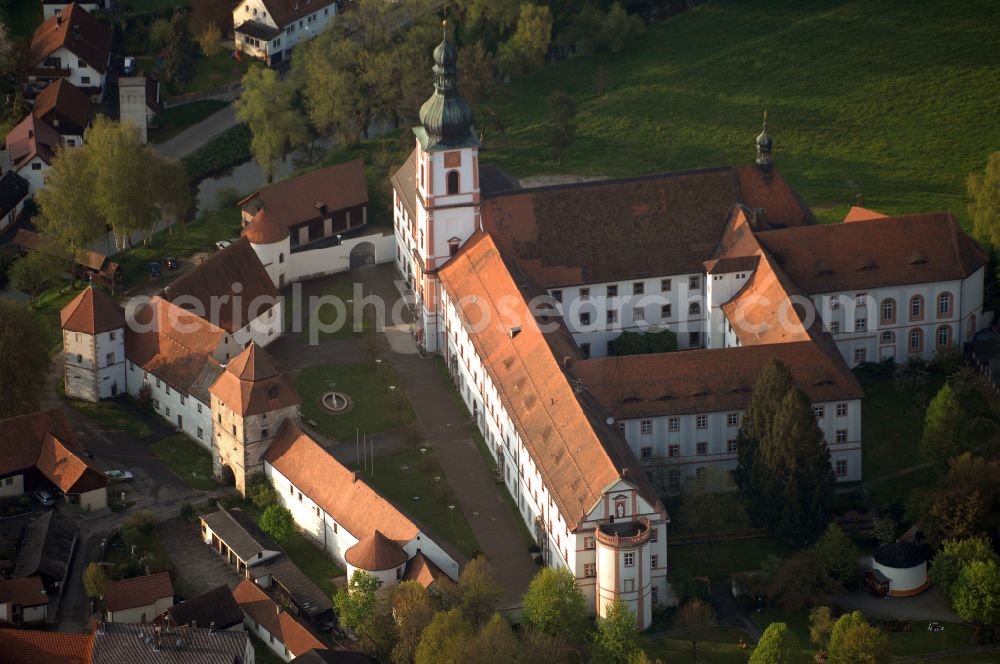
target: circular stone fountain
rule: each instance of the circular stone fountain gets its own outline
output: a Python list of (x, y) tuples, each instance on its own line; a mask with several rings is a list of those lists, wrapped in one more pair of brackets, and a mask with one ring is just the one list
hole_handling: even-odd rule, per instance
[(353, 403), (350, 397), (341, 392), (333, 391), (324, 393), (321, 397), (319, 401), (322, 408), (327, 411), (334, 414), (341, 414), (349, 411), (352, 407)]

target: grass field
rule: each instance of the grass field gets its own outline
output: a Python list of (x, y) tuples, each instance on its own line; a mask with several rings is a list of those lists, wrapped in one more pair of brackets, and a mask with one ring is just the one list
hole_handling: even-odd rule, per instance
[(289, 535), (281, 539), (279, 543), (291, 561), (327, 595), (331, 597), (335, 590), (333, 579), (344, 575), (344, 571), (325, 553), (294, 528)]
[(148, 137), (150, 143), (161, 143), (176, 135), (185, 129), (199, 122), (228, 105), (225, 101), (213, 99), (206, 99), (166, 109), (156, 117), (156, 122), (158, 126), (149, 130)]
[(159, 459), (193, 489), (200, 490), (211, 490), (218, 486), (213, 477), (212, 457), (209, 452), (183, 434), (175, 434), (150, 445), (150, 452)]
[[(355, 441), (357, 431), (368, 436), (400, 427), (414, 419), (412, 408), (405, 394), (398, 387), (391, 397), (387, 386), (398, 384), (387, 362), (383, 362), (380, 370), (373, 363), (319, 366), (304, 369), (294, 376), (294, 386), (303, 399), (302, 410), (303, 417), (316, 422), (319, 429), (325, 434), (345, 444)], [(322, 394), (332, 390), (344, 391), (353, 401), (351, 410), (341, 414), (329, 413), (318, 404)]]
[(702, 664), (746, 664), (750, 654), (750, 650), (740, 650), (737, 645), (741, 638), (748, 639), (746, 633), (734, 627), (712, 627), (694, 632), (698, 640), (697, 647), (697, 661), (692, 658), (691, 641), (681, 636), (646, 640), (640, 644), (651, 659), (660, 659), (664, 662), (698, 662)]
[[(294, 307), (288, 305), (285, 309), (286, 320), (285, 330), (289, 332), (298, 331), (303, 341), (310, 342), (314, 333), (316, 341), (357, 337), (374, 328), (374, 321), (372, 315), (355, 317), (355, 302), (360, 308), (365, 295), (364, 291), (358, 290), (362, 297), (357, 297), (355, 290), (356, 281), (345, 275), (330, 277), (316, 295), (325, 298), (333, 298), (332, 303), (316, 307), (315, 315), (318, 325), (314, 326), (312, 312), (308, 311), (308, 301), (304, 302), (299, 316), (300, 320), (296, 321)], [(355, 318), (361, 318), (360, 331), (355, 331)], [(320, 325), (329, 330), (319, 329)]]
[[(142, 439), (150, 435), (151, 431), (147, 424), (121, 407), (116, 400), (103, 400), (95, 403), (69, 398), (67, 402), (70, 406), (98, 424), (104, 431), (120, 431), (137, 440)], [(58, 390), (60, 395), (64, 395), (64, 385), (60, 382)]]
[[(498, 164), (516, 176), (544, 173), (624, 175), (750, 162), (763, 110), (768, 110), (777, 167), (825, 221), (840, 219), (859, 191), (864, 193), (866, 205), (890, 214), (951, 208), (967, 228), (964, 182), (968, 173), (982, 170), (989, 153), (1000, 148), (1000, 123), (984, 121), (1000, 92), (1000, 62), (994, 47), (1000, 37), (1000, 0), (886, 0), (876, 3), (859, 0), (714, 0), (651, 27), (618, 55), (574, 58), (512, 82), (494, 106), (505, 128), (478, 123), (485, 132), (483, 161)], [(545, 147), (548, 95), (559, 88), (578, 100), (578, 137), (559, 165)], [(609, 81), (603, 92), (596, 89), (595, 78)]]
[[(365, 479), (404, 511), (418, 520), (432, 538), (439, 537), (449, 542), (464, 555), (471, 557), (480, 550), (473, 534), (431, 449), (424, 453), (416, 449), (401, 451), (390, 455), (375, 457), (374, 472), (365, 472)], [(447, 509), (450, 504), (456, 505), (454, 510)]]
[(693, 576), (706, 576), (713, 580), (727, 581), (733, 572), (752, 570), (760, 568), (761, 561), (770, 554), (786, 557), (793, 551), (788, 545), (779, 540), (770, 538), (754, 539), (706, 544), (672, 544), (669, 551), (669, 562), (672, 573), (680, 577)]

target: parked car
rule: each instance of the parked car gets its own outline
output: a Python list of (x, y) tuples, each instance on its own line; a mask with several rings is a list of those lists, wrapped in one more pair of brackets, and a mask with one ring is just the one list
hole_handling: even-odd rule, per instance
[(125, 471), (114, 469), (106, 471), (105, 470), (105, 474), (109, 479), (123, 481), (131, 481), (134, 477), (133, 473), (129, 471)]
[(35, 492), (34, 492), (33, 496), (42, 506), (46, 507), (50, 507), (54, 506), (55, 502), (54, 498), (50, 492), (45, 490), (40, 490)]
[(152, 261), (147, 263), (147, 269), (149, 272), (151, 277), (157, 277), (161, 276), (161, 266), (159, 262)]
[(135, 69), (135, 58), (131, 56), (127, 56), (124, 58), (123, 69), (123, 74), (126, 76), (130, 76), (134, 73)]
[(162, 263), (170, 270), (177, 269), (179, 265), (178, 261), (175, 257), (169, 256), (162, 259)]

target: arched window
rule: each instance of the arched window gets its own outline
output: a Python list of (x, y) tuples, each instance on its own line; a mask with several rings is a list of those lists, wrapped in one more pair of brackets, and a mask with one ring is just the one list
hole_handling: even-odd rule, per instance
[(881, 308), (881, 320), (884, 322), (895, 322), (895, 299), (889, 298), (882, 301)]
[(460, 176), (457, 170), (448, 171), (447, 178), (447, 193), (450, 195), (459, 193), (460, 185)]
[(891, 331), (885, 331), (881, 333), (880, 339), (880, 343), (884, 345), (895, 345), (895, 333)]
[(910, 320), (923, 320), (923, 298), (919, 295), (914, 295), (910, 301)]
[(937, 309), (938, 317), (946, 317), (951, 315), (952, 295), (947, 292), (939, 294), (938, 299), (938, 304)]
[(917, 328), (910, 331), (909, 336), (909, 352), (921, 352), (923, 348), (922, 330)]
[(284, 255), (282, 251), (280, 254), (279, 252), (279, 264), (283, 263), (284, 261)]
[(936, 343), (939, 348), (950, 345), (950, 326), (940, 326), (936, 332)]
[(689, 306), (689, 315), (695, 316), (701, 314), (701, 308), (699, 302), (692, 302)]

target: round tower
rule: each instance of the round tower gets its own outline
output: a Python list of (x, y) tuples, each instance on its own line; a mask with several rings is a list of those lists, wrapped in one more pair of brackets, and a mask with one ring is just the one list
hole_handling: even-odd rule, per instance
[(377, 528), (372, 534), (362, 539), (346, 550), (344, 557), (347, 564), (347, 576), (348, 580), (352, 577), (355, 571), (362, 570), (371, 574), (380, 580), (382, 587), (394, 585), (402, 578), (408, 558), (406, 553), (401, 546), (394, 541), (384, 536)]
[(617, 600), (623, 601), (636, 617), (639, 628), (643, 630), (650, 626), (652, 617), (651, 578), (651, 529), (649, 520), (643, 517), (632, 520), (613, 520), (599, 525), (595, 531), (597, 588), (597, 613), (602, 617), (606, 615), (608, 606)]
[(290, 255), (290, 234), (286, 226), (272, 216), (266, 209), (261, 207), (243, 231), (243, 236), (247, 238), (268, 274), (277, 288), (283, 288), (286, 282), (291, 281), (289, 277)]

